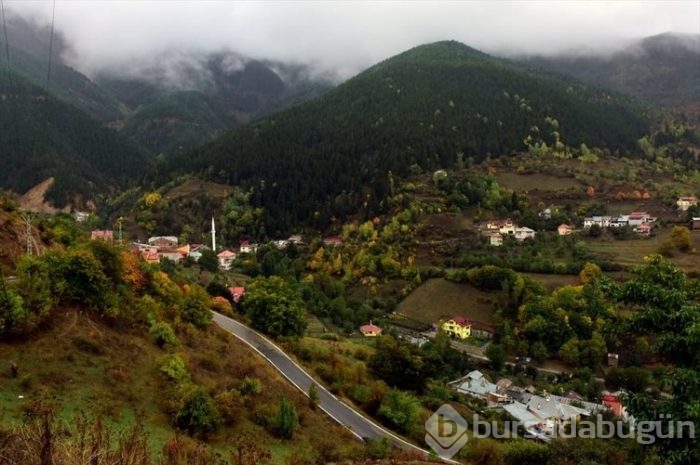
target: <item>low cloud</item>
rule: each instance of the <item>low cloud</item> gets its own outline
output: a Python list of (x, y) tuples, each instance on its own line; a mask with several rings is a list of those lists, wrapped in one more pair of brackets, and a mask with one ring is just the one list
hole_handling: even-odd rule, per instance
[[(375, 63), (419, 44), (441, 40), (456, 40), (493, 54), (550, 54), (566, 51), (596, 51), (617, 49), (635, 39), (665, 32), (700, 33), (700, 4), (696, 1), (554, 2), (482, 1), (338, 2), (275, 1), (253, 2), (200, 1), (103, 1), (95, 2), (64, 0), (56, 3), (55, 24), (70, 46), (63, 51), (63, 60), (89, 75), (108, 70), (132, 73), (153, 72), (155, 64), (170, 63), (160, 72), (166, 80), (184, 63), (196, 68), (195, 56), (229, 50), (256, 59), (307, 64), (320, 73), (348, 77)], [(6, 11), (46, 22), (50, 20), (52, 3), (47, 1), (5, 0)], [(243, 64), (233, 59), (225, 65), (233, 69)]]

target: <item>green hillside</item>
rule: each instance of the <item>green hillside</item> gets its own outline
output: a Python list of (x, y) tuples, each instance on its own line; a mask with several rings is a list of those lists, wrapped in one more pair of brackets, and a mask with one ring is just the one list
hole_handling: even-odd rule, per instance
[(48, 194), (54, 205), (60, 207), (75, 200), (76, 195), (89, 200), (108, 193), (113, 189), (138, 182), (149, 169), (148, 157), (140, 149), (114, 131), (103, 127), (98, 122), (76, 108), (65, 103), (16, 75), (3, 74), (0, 80), (0, 153), (3, 168), (0, 172), (0, 187), (21, 193), (52, 175), (56, 180)]
[(418, 47), (378, 64), (316, 100), (279, 113), (231, 132), (220, 139), (173, 161), (173, 167), (179, 170), (215, 173), (219, 180), (255, 188), (254, 203), (266, 206), (268, 227), (282, 230), (299, 221), (312, 222), (317, 226), (327, 226), (332, 218), (362, 209), (368, 216), (382, 210), (382, 201), (391, 190), (392, 178), (407, 175), (411, 171), (443, 168), (526, 149), (523, 141), (529, 134), (551, 145), (558, 141), (572, 147), (584, 144), (624, 153), (634, 149), (637, 139), (649, 130), (648, 119), (631, 100), (621, 96), (590, 88), (570, 78), (532, 70), (505, 60), (496, 59), (456, 42), (441, 42)]
[(199, 92), (191, 91), (162, 93), (150, 103), (142, 107), (132, 115), (126, 118), (124, 125), (121, 131), (123, 135), (137, 141), (153, 153), (174, 153), (212, 139), (235, 125), (235, 121), (218, 101)]

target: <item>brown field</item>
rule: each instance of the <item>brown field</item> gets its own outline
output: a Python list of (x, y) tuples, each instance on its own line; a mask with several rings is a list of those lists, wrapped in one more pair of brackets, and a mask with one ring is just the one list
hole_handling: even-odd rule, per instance
[(227, 196), (231, 193), (232, 189), (230, 186), (196, 179), (188, 179), (183, 183), (169, 190), (164, 196), (165, 199), (171, 201), (182, 197), (186, 197), (201, 193), (205, 193), (211, 197), (218, 198), (223, 198)]
[(579, 285), (579, 280), (578, 276), (574, 275), (548, 274), (532, 273), (520, 273), (521, 275), (529, 277), (541, 283), (550, 292), (562, 286)]
[(394, 313), (428, 324), (434, 323), (441, 319), (459, 315), (486, 323), (493, 323), (493, 308), (498, 299), (497, 294), (481, 291), (471, 285), (451, 282), (444, 279), (430, 279), (417, 288), (398, 305)]
[(573, 178), (567, 177), (559, 177), (547, 174), (520, 174), (513, 172), (499, 172), (495, 177), (500, 185), (518, 192), (525, 192), (533, 190), (546, 191), (555, 191), (566, 190), (572, 188), (584, 188), (583, 184), (579, 181)]

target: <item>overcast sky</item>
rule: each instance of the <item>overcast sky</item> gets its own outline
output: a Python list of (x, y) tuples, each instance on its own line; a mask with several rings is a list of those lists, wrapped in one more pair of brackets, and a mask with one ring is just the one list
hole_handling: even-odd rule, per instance
[[(667, 32), (700, 33), (700, 1), (548, 1), (540, 2), (518, 1), (352, 1), (233, 1), (57, 0), (54, 26), (65, 35), (74, 50), (68, 61), (84, 72), (91, 73), (105, 67), (122, 66), (166, 50), (191, 51), (216, 51), (228, 49), (256, 58), (312, 63), (323, 68), (334, 69), (346, 77), (390, 56), (417, 45), (438, 40), (453, 39), (490, 53), (517, 52), (542, 53), (605, 47), (627, 40)], [(49, 21), (53, 3), (49, 0), (4, 0), (5, 10)]]

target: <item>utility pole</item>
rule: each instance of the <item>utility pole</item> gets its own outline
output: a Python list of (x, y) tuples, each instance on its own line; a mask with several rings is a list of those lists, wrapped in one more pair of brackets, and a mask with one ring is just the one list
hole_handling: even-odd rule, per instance
[(30, 256), (33, 254), (33, 250), (32, 243), (33, 245), (32, 228), (32, 220), (31, 213), (27, 212), (22, 214), (22, 218), (25, 224), (25, 230), (26, 250), (26, 254)]
[(117, 220), (118, 224), (118, 244), (121, 245), (122, 245), (122, 223), (124, 219), (124, 218), (120, 216)]

